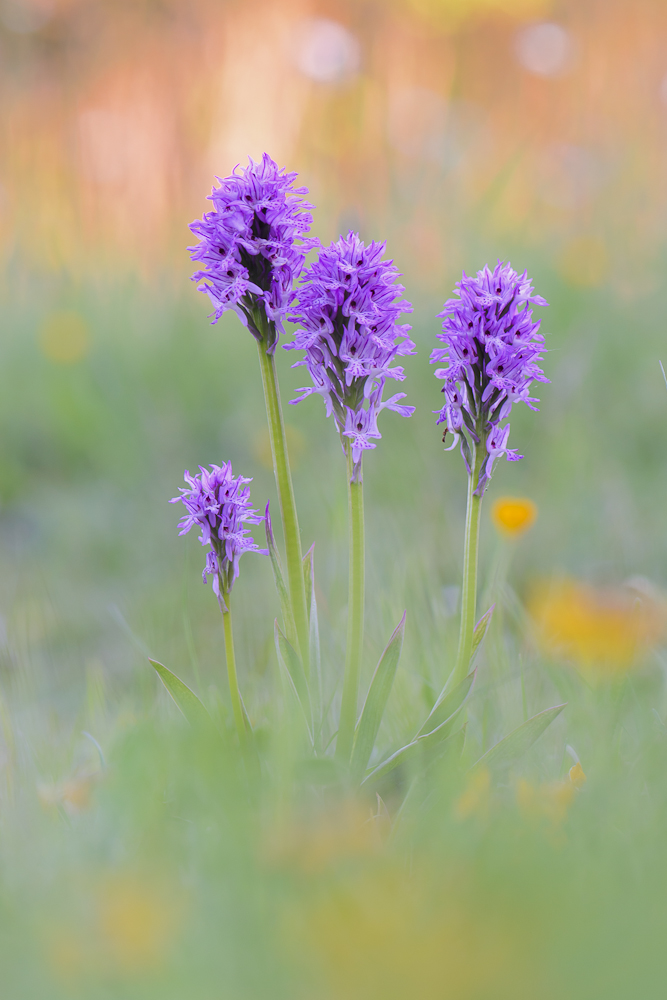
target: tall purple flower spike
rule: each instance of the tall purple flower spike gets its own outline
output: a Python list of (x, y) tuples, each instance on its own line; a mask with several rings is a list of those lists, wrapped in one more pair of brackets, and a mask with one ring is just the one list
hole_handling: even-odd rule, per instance
[(481, 467), (475, 493), (482, 496), (496, 460), (503, 455), (511, 461), (524, 457), (507, 447), (510, 429), (509, 423), (501, 428), (500, 421), (509, 416), (514, 402), (524, 402), (534, 411), (538, 401), (529, 395), (531, 381), (549, 382), (539, 366), (544, 348), (544, 337), (539, 333), (540, 321), (534, 321), (529, 303), (544, 306), (548, 305), (544, 298), (535, 294), (525, 271), (521, 276), (508, 264), (499, 261), (493, 272), (487, 266), (474, 277), (463, 276), (457, 286), (459, 298), (448, 299), (440, 315), (443, 331), (438, 337), (446, 346), (432, 352), (431, 363), (448, 362), (448, 367), (437, 369), (434, 376), (444, 380), (445, 405), (438, 414), (438, 423), (447, 423), (443, 440), (449, 431), (455, 436), (450, 449), (459, 442), (468, 473), (472, 474), (472, 443), (486, 447), (487, 457)]
[(189, 226), (201, 242), (189, 249), (192, 259), (204, 266), (191, 277), (210, 298), (214, 308), (214, 324), (229, 308), (237, 313), (242, 322), (269, 353), (273, 353), (279, 336), (283, 331), (283, 320), (294, 299), (293, 285), (301, 273), (306, 255), (319, 241), (306, 237), (312, 223), (311, 205), (303, 199), (308, 189), (293, 187), (297, 173), (286, 173), (265, 152), (260, 163), (250, 159), (247, 168), (236, 167), (232, 175), (222, 179), (209, 197), (215, 208)]
[(397, 323), (400, 314), (413, 311), (411, 304), (401, 297), (404, 287), (396, 282), (398, 272), (392, 261), (381, 260), (387, 244), (372, 242), (367, 248), (356, 233), (351, 232), (320, 252), (319, 259), (307, 269), (297, 294), (298, 302), (289, 318), (299, 325), (294, 341), (284, 348), (304, 350), (306, 356), (292, 367), (306, 366), (314, 385), (298, 390), (303, 394), (291, 402), (296, 403), (313, 394), (322, 395), (328, 416), (333, 415), (340, 434), (350, 439), (354, 466), (353, 480), (359, 481), (362, 452), (376, 447), (375, 441), (382, 438), (377, 426), (378, 415), (385, 408), (409, 417), (415, 408), (398, 404), (406, 393), (399, 393), (386, 400), (382, 399), (385, 382), (389, 378), (401, 381), (405, 378), (402, 367), (391, 365), (396, 357), (415, 353), (413, 343), (407, 336), (410, 326)]
[(222, 466), (210, 465), (211, 472), (200, 466), (200, 474), (192, 477), (186, 469), (184, 478), (189, 488), (181, 488), (179, 497), (171, 498), (170, 503), (183, 502), (187, 512), (179, 523), (179, 535), (187, 534), (194, 526), (201, 529), (199, 540), (203, 546), (210, 545), (210, 550), (207, 554), (205, 568), (202, 575), (205, 584), (209, 575), (213, 576), (213, 589), (220, 602), (225, 603), (219, 585), (221, 580), (225, 594), (230, 591), (237, 576), (239, 559), (244, 552), (253, 551), (265, 554), (248, 534), (245, 524), (260, 524), (266, 517), (252, 508), (248, 489), (243, 487), (252, 480), (240, 476), (233, 478), (231, 461)]

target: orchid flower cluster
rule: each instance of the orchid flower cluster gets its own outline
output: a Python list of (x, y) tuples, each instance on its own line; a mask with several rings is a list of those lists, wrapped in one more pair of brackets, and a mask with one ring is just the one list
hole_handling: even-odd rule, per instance
[(259, 163), (250, 163), (249, 167), (220, 181), (209, 197), (215, 208), (189, 227), (201, 242), (189, 250), (193, 260), (204, 266), (193, 275), (200, 289), (208, 295), (215, 309), (215, 323), (226, 310), (233, 310), (257, 340), (266, 342), (266, 350), (273, 352), (283, 327), (283, 321), (294, 299), (294, 285), (301, 273), (306, 255), (316, 244), (316, 240), (304, 238), (312, 223), (311, 206), (304, 199), (307, 189), (294, 187), (297, 173), (286, 173), (265, 153)]
[(471, 444), (485, 448), (487, 456), (480, 464), (474, 491), (483, 495), (497, 457), (504, 455), (511, 461), (520, 459), (518, 452), (507, 447), (511, 425), (500, 426), (500, 421), (509, 416), (514, 402), (524, 402), (534, 411), (537, 400), (528, 395), (532, 381), (548, 382), (538, 363), (544, 348), (544, 337), (539, 333), (540, 321), (533, 321), (529, 303), (546, 306), (546, 301), (534, 292), (526, 273), (519, 275), (509, 264), (499, 263), (493, 271), (486, 267), (473, 278), (465, 274), (457, 286), (459, 297), (447, 300), (441, 313), (443, 332), (437, 336), (446, 346), (431, 353), (431, 364), (447, 360), (447, 367), (436, 370), (435, 376), (444, 380), (445, 404), (439, 414), (438, 423), (446, 423), (445, 436), (449, 431), (455, 436), (451, 448), (459, 442), (469, 476), (474, 474)]
[[(245, 477), (234, 477), (229, 463), (185, 475), (187, 486), (172, 502), (183, 502), (187, 512), (180, 522), (181, 535), (198, 526), (202, 545), (209, 546), (203, 578), (211, 577), (223, 614), (230, 691), (240, 744), (247, 750), (251, 726), (238, 687), (229, 598), (244, 551), (269, 553), (282, 608), (283, 628), (276, 624), (277, 657), (316, 756), (323, 755), (335, 736), (335, 757), (362, 785), (386, 773), (412, 753), (420, 740), (432, 751), (450, 738), (453, 720), (468, 696), (474, 677), (470, 666), (480, 627), (490, 619), (490, 610), (478, 624), (473, 645), (480, 503), (497, 458), (504, 454), (511, 460), (521, 457), (507, 447), (510, 427), (501, 425), (517, 401), (536, 409), (529, 390), (533, 381), (548, 381), (539, 365), (545, 344), (529, 305), (546, 305), (527, 278), (501, 262), (457, 283), (458, 296), (444, 302), (441, 347), (432, 353), (431, 363), (448, 363), (434, 374), (444, 382), (445, 403), (437, 418), (460, 444), (469, 479), (459, 651), (448, 682), (413, 741), (368, 772), (368, 764), (399, 659), (405, 625), (405, 614), (395, 630), (373, 676), (361, 716), (357, 716), (364, 641), (365, 556), (362, 458), (381, 439), (377, 417), (386, 408), (406, 417), (415, 412), (402, 391), (383, 398), (387, 381), (403, 382), (406, 373), (396, 360), (416, 353), (401, 315), (412, 311), (393, 261), (384, 259), (386, 244), (374, 241), (366, 245), (354, 231), (326, 247), (308, 235), (312, 220), (306, 188), (295, 187), (296, 174), (283, 171), (267, 154), (222, 180), (210, 197), (215, 208), (190, 226), (201, 242), (189, 251), (200, 267), (192, 277), (214, 305), (213, 323), (227, 310), (234, 310), (257, 342), (283, 530), (287, 572), (285, 580), (267, 509), (263, 516), (252, 507)], [(312, 549), (303, 557), (275, 364), (275, 349), (287, 319), (296, 324), (295, 338), (284, 347), (304, 354), (292, 367), (305, 367), (312, 381), (292, 403), (319, 394), (340, 435), (347, 463), (350, 564), (347, 640), (339, 716), (330, 740), (324, 740), (326, 722), (322, 698), (314, 695), (320, 663)], [(261, 550), (246, 527), (265, 523), (268, 550)], [(306, 255), (315, 249), (318, 258), (306, 268)]]
[(183, 502), (187, 512), (179, 523), (179, 535), (187, 534), (194, 526), (201, 530), (199, 540), (203, 546), (210, 546), (202, 576), (205, 584), (209, 576), (213, 577), (213, 591), (224, 605), (224, 596), (230, 593), (239, 572), (239, 561), (242, 554), (249, 551), (263, 552), (249, 535), (249, 531), (244, 524), (261, 524), (266, 517), (253, 509), (248, 489), (243, 487), (252, 480), (241, 476), (233, 477), (231, 461), (220, 466), (211, 465), (210, 471), (200, 465), (200, 474), (192, 477), (186, 469), (184, 476), (188, 488), (180, 488), (180, 496), (170, 499), (171, 503)]
[(391, 365), (396, 357), (415, 353), (413, 342), (406, 336), (411, 327), (397, 323), (400, 315), (412, 311), (412, 304), (400, 297), (405, 288), (396, 283), (397, 271), (392, 261), (382, 260), (387, 244), (372, 242), (367, 248), (356, 233), (351, 232), (320, 252), (319, 259), (306, 270), (297, 303), (289, 318), (299, 325), (293, 342), (285, 345), (286, 349), (304, 350), (305, 356), (292, 367), (306, 366), (313, 384), (300, 390), (302, 395), (291, 402), (299, 402), (313, 394), (321, 395), (325, 402), (327, 416), (333, 416), (342, 438), (348, 438), (351, 446), (355, 479), (359, 480), (362, 451), (376, 448), (375, 440), (382, 438), (377, 426), (378, 414), (386, 408), (408, 417), (414, 412), (414, 407), (400, 404), (406, 393), (398, 393), (383, 401), (383, 391), (387, 378), (402, 381), (405, 377), (403, 367)]

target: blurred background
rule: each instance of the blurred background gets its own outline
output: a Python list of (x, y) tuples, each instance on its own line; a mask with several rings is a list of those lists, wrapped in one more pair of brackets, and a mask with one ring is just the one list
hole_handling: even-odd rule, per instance
[[(75, 0), (0, 0), (0, 252), (2, 256), (0, 366), (0, 683), (27, 731), (38, 723), (46, 746), (36, 769), (54, 770), (53, 741), (68, 741), (76, 715), (108, 695), (154, 702), (156, 685), (145, 656), (153, 654), (200, 688), (221, 675), (218, 605), (199, 579), (204, 557), (194, 537), (176, 538), (177, 509), (166, 503), (178, 491), (183, 469), (231, 458), (236, 472), (252, 476), (255, 505), (275, 500), (255, 344), (232, 316), (210, 327), (207, 302), (190, 282), (188, 223), (205, 211), (213, 180), (266, 150), (310, 189), (317, 235), (327, 242), (352, 226), (366, 239), (382, 239), (403, 273), (419, 355), (408, 360), (405, 388), (418, 413), (408, 421), (385, 413), (382, 442), (366, 463), (369, 546), (369, 666), (405, 606), (410, 614), (403, 684), (420, 675), (437, 687), (445, 670), (442, 653), (455, 638), (465, 496), (465, 474), (458, 454), (444, 455), (432, 411), (439, 407), (439, 387), (427, 362), (440, 323), (435, 316), (459, 276), (500, 258), (529, 273), (551, 307), (541, 312), (549, 350), (540, 412), (512, 415), (512, 442), (527, 458), (498, 468), (488, 498), (507, 493), (534, 499), (540, 516), (514, 562), (512, 583), (523, 600), (555, 575), (613, 588), (631, 577), (656, 594), (665, 583), (666, 391), (658, 360), (665, 359), (665, 221), (667, 217), (667, 5), (656, 0)], [(316, 398), (286, 410), (305, 547), (314, 539), (324, 639), (331, 664), (338, 663), (345, 616), (347, 551), (344, 473), (339, 443)], [(236, 590), (242, 686), (259, 715), (272, 686), (272, 619), (278, 612), (267, 562), (248, 555)], [(303, 377), (277, 352), (285, 405)], [(487, 513), (483, 528), (483, 574), (489, 571), (497, 543)]]

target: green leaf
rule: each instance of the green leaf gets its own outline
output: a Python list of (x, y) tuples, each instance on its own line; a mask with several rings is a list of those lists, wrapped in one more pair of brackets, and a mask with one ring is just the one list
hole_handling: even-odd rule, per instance
[(491, 621), (495, 607), (495, 602), (478, 622), (475, 627), (473, 634), (470, 661), (470, 665), (474, 661), (474, 657), (484, 638)]
[(303, 557), (304, 578), (309, 619), (309, 658), (310, 668), (318, 680), (318, 684), (321, 684), (321, 671), (320, 648), (318, 620), (317, 606), (315, 593), (314, 554), (315, 542)]
[(402, 649), (405, 629), (406, 612), (394, 631), (378, 663), (370, 684), (368, 692), (357, 728), (351, 763), (352, 773), (360, 777), (366, 767), (373, 748), (394, 680)]
[(471, 770), (481, 767), (505, 767), (521, 757), (533, 744), (560, 713), (567, 703), (547, 709), (528, 720), (489, 749), (473, 766)]
[(361, 784), (363, 786), (376, 781), (384, 777), (398, 766), (410, 760), (419, 754), (427, 752), (427, 759), (429, 763), (438, 756), (459, 746), (461, 729), (452, 735), (447, 725), (448, 720), (440, 727), (424, 736), (419, 737), (397, 751), (367, 774)]
[(171, 697), (190, 725), (194, 727), (212, 725), (212, 721), (206, 709), (194, 692), (171, 671), (159, 662), (149, 658), (149, 662), (151, 663)]
[(304, 674), (302, 662), (295, 650), (284, 634), (275, 619), (274, 626), (274, 631), (276, 648), (279, 664), (303, 716), (307, 728), (310, 741), (312, 742), (312, 718), (308, 685)]
[(293, 646), (298, 646), (295, 623), (288, 590), (284, 578), (280, 558), (273, 533), (268, 503), (266, 509), (265, 525), (267, 544), (280, 604), (285, 632)]
[(476, 670), (470, 673), (449, 693), (445, 695), (446, 687), (416, 736), (421, 737), (433, 732), (446, 722), (452, 721), (465, 704), (471, 692), (476, 675)]

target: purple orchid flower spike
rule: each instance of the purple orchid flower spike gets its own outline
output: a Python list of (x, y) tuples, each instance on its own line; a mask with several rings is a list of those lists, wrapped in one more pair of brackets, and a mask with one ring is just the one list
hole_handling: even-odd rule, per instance
[(180, 496), (170, 499), (171, 503), (183, 502), (187, 512), (179, 523), (179, 535), (183, 535), (195, 527), (200, 528), (199, 540), (203, 546), (210, 545), (202, 577), (205, 584), (209, 576), (213, 576), (213, 590), (225, 610), (225, 597), (231, 590), (239, 572), (238, 564), (242, 553), (251, 551), (267, 554), (254, 541), (245, 525), (263, 523), (266, 516), (253, 509), (248, 490), (245, 486), (251, 479), (233, 476), (231, 461), (220, 466), (211, 465), (210, 470), (200, 466), (200, 475), (191, 476), (186, 469), (184, 478), (189, 487), (180, 489)]
[(189, 227), (201, 242), (190, 250), (192, 259), (203, 266), (191, 277), (209, 297), (214, 307), (214, 324), (227, 309), (236, 312), (242, 322), (269, 354), (273, 354), (279, 336), (283, 331), (283, 321), (294, 299), (293, 285), (301, 273), (306, 255), (319, 241), (306, 237), (312, 223), (311, 205), (303, 199), (308, 189), (293, 187), (297, 174), (280, 169), (265, 152), (259, 163), (249, 159), (248, 167), (238, 168), (214, 187), (210, 198), (215, 208)]
[(397, 403), (406, 396), (400, 392), (386, 401), (381, 400), (387, 379), (404, 380), (403, 368), (392, 364), (397, 357), (414, 354), (414, 343), (406, 336), (411, 327), (397, 323), (400, 315), (412, 311), (412, 305), (401, 297), (404, 287), (396, 283), (398, 273), (392, 261), (381, 260), (387, 244), (372, 242), (366, 247), (357, 234), (351, 232), (320, 252), (319, 259), (306, 270), (290, 319), (299, 325), (294, 341), (284, 348), (304, 351), (306, 356), (292, 367), (306, 366), (313, 384), (300, 390), (302, 395), (291, 402), (296, 403), (313, 394), (322, 395), (328, 416), (333, 415), (341, 437), (350, 439), (354, 464), (353, 481), (359, 481), (363, 451), (375, 448), (381, 436), (377, 426), (377, 418), (382, 409), (392, 409), (404, 416), (409, 416), (415, 408)]
[(487, 266), (472, 278), (465, 274), (457, 285), (458, 298), (448, 299), (441, 314), (443, 332), (437, 336), (446, 346), (432, 352), (431, 363), (447, 361), (447, 367), (436, 370), (436, 377), (444, 380), (445, 404), (438, 414), (438, 422), (446, 425), (443, 440), (449, 432), (453, 435), (452, 447), (459, 443), (469, 476), (473, 474), (473, 452), (485, 447), (487, 458), (477, 463), (478, 473), (475, 494), (482, 496), (496, 460), (503, 455), (513, 461), (523, 457), (507, 447), (510, 429), (509, 424), (500, 428), (500, 422), (509, 416), (514, 402), (523, 402), (535, 411), (538, 400), (528, 395), (532, 381), (549, 382), (539, 365), (544, 349), (544, 337), (539, 333), (540, 321), (534, 321), (530, 304), (545, 306), (549, 303), (535, 293), (525, 271), (521, 276), (508, 264), (499, 262), (492, 272)]

